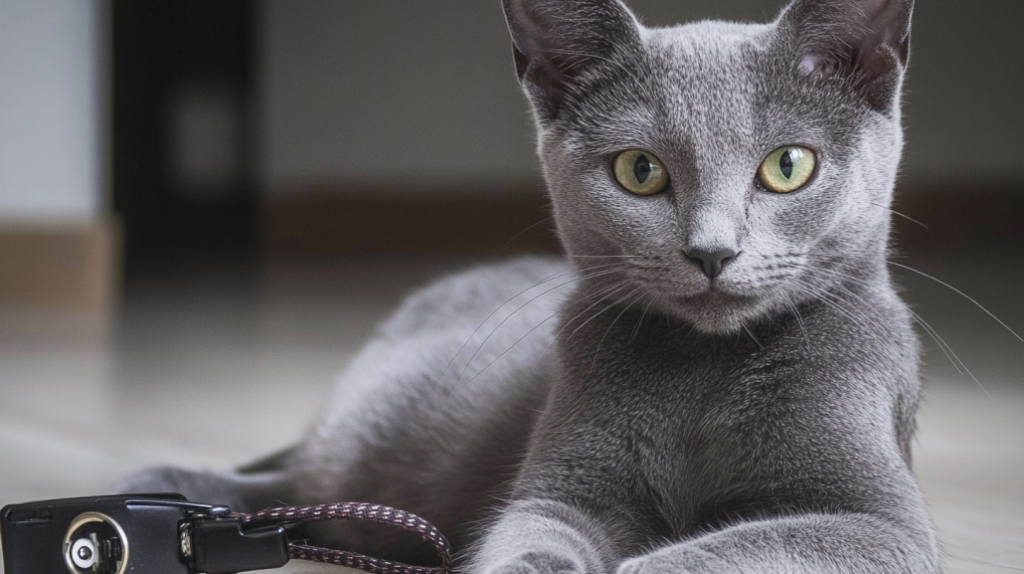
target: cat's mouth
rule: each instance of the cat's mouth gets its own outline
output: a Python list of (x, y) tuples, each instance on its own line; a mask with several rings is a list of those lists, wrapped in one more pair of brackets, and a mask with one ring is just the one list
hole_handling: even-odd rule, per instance
[(728, 333), (741, 329), (745, 322), (760, 315), (764, 312), (765, 301), (763, 297), (726, 291), (712, 283), (707, 289), (699, 293), (674, 296), (672, 300), (674, 313), (701, 330), (710, 333)]
[(759, 320), (776, 305), (779, 298), (778, 282), (750, 280), (733, 268), (733, 273), (724, 273), (714, 278), (695, 272), (691, 266), (680, 268), (668, 267), (654, 270), (662, 273), (651, 273), (651, 268), (640, 269), (635, 280), (637, 284), (645, 287), (655, 285), (661, 288), (644, 289), (655, 308), (668, 315), (691, 324), (699, 330), (708, 333), (726, 334), (738, 331), (751, 322)]
[(746, 294), (742, 294), (726, 291), (712, 282), (706, 290), (695, 294), (681, 295), (674, 298), (681, 304), (704, 307), (729, 307), (756, 304), (761, 298), (754, 295)]

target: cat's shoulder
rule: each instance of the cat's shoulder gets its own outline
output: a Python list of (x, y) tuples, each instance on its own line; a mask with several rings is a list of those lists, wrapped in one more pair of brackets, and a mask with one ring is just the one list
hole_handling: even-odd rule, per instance
[(496, 296), (513, 297), (524, 289), (563, 277), (567, 280), (573, 279), (573, 272), (570, 266), (563, 258), (554, 256), (523, 256), (516, 258), (473, 266), (437, 279), (410, 295), (405, 303), (415, 305), (445, 302), (455, 300), (466, 303), (481, 299), (490, 301)]
[(560, 302), (569, 285), (575, 281), (575, 273), (565, 259), (557, 256), (522, 256), (516, 258), (474, 266), (447, 275), (433, 281), (413, 292), (406, 298), (389, 321), (382, 326), (385, 333), (398, 329), (405, 333), (411, 329), (453, 327), (468, 321), (476, 326), (484, 318), (505, 306), (521, 307), (531, 300), (530, 308), (547, 308)]

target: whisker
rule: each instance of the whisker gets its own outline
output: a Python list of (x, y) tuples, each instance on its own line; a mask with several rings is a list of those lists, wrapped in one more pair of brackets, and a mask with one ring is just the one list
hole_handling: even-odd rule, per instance
[(786, 305), (791, 309), (797, 322), (799, 328), (802, 334), (802, 338), (804, 339), (805, 345), (809, 350), (810, 346), (810, 342), (800, 314), (798, 307), (787, 293), (785, 301)]
[[(605, 306), (601, 311), (594, 314), (589, 318), (578, 326), (573, 331), (569, 336), (567, 340), (571, 340), (579, 331), (590, 322), (608, 310), (614, 307), (617, 303), (613, 302)], [(626, 288), (627, 284), (622, 284), (611, 292), (606, 295), (611, 296), (616, 294)], [(591, 305), (588, 309), (592, 308), (602, 301), (607, 299), (604, 297), (593, 305)], [(577, 318), (583, 314), (579, 313)]]
[(798, 278), (793, 279), (802, 290), (806, 293), (812, 296), (836, 310), (855, 323), (871, 331), (874, 331), (870, 325), (863, 322), (864, 317), (858, 317), (853, 314), (854, 311), (841, 306), (838, 302), (825, 298), (824, 295), (832, 295), (828, 291), (802, 280)]
[[(608, 335), (614, 327), (615, 323), (629, 310), (636, 301), (636, 298), (623, 308), (623, 309), (613, 320), (606, 330), (594, 352), (594, 357), (591, 366), (592, 370), (596, 362), (604, 342)], [(632, 297), (637, 293), (643, 290), (643, 287), (637, 287), (631, 291), (617, 301), (612, 305), (617, 305), (626, 300)]]
[[(490, 338), (504, 322), (508, 320), (512, 315), (502, 320), (487, 336), (467, 362), (456, 378), (455, 383), (458, 387), (453, 390), (449, 388), (449, 394), (454, 394), (464, 389), (492, 365), (510, 351), (529, 335), (535, 331), (548, 321), (559, 314), (561, 310), (557, 310), (533, 327), (525, 334), (519, 338), (462, 384), (458, 384), (468, 368)], [(601, 293), (611, 293), (622, 289), (626, 285), (616, 282), (609, 288), (601, 291), (596, 296), (602, 297)], [(544, 355), (557, 336), (555, 336), (545, 347), (544, 351), (538, 356), (538, 360)], [(591, 277), (613, 274), (616, 269), (589, 276)], [(518, 312), (535, 298), (518, 308), (513, 313)], [(600, 303), (600, 299), (589, 307), (583, 313)], [(541, 296), (557, 288), (555, 287), (541, 294)]]
[(599, 293), (592, 294), (591, 297), (599, 299), (582, 311), (578, 313), (571, 319), (565, 322), (562, 327), (549, 342), (545, 347), (540, 356), (544, 356), (553, 344), (558, 340), (563, 332), (575, 321), (602, 302), (606, 296), (611, 295), (625, 287), (626, 283), (617, 283)]
[[(553, 291), (575, 282), (584, 280), (584, 277), (574, 277), (572, 280), (553, 287), (531, 298), (503, 319), (493, 328), (479, 345), (467, 361), (456, 377), (456, 381), (460, 380), (472, 363), (473, 360), (491, 338), (498, 330), (502, 326), (518, 312), (534, 301), (544, 296)], [(587, 275), (585, 279), (593, 279), (599, 277), (613, 274), (618, 271), (618, 266), (613, 264), (608, 264), (602, 267), (602, 271)], [(495, 310), (488, 318), (494, 315), (499, 310)], [(482, 325), (474, 333), (478, 332)]]
[(638, 255), (577, 255), (567, 254), (566, 256), (573, 259), (616, 259), (629, 258), (633, 259), (637, 258), (642, 259), (656, 258), (654, 256)]
[[(960, 375), (967, 374), (989, 397), (990, 395), (985, 387), (970, 370), (965, 363), (955, 352), (952, 348), (938, 333), (934, 328), (917, 313), (907, 307), (907, 310), (922, 327), (929, 336), (936, 344)], [(860, 279), (835, 270), (804, 267), (808, 271), (814, 273), (826, 273), (865, 285), (870, 285), (869, 283)], [(839, 288), (854, 296), (860, 297), (840, 284)]]
[(650, 291), (645, 288), (645, 297), (649, 300), (637, 323), (630, 337), (628, 344), (632, 344), (639, 333), (648, 312), (653, 304), (653, 300), (650, 296)]
[[(904, 269), (936, 282), (959, 295), (963, 297), (981, 310), (1021, 342), (1024, 342), (1024, 338), (1016, 332), (994, 314), (974, 299), (961, 290), (944, 281), (910, 266), (890, 260), (886, 260), (887, 264)], [(833, 269), (824, 269), (798, 264), (794, 264), (794, 266), (813, 272), (820, 273), (829, 273), (836, 277), (840, 277), (865, 286), (870, 286), (870, 283), (861, 279)]]
[[(506, 300), (497, 307), (489, 314), (483, 320), (463, 343), (449, 361), (441, 373), (437, 376), (432, 384), (432, 387), (439, 383), (461, 353), (492, 317), (508, 304), (529, 291), (537, 287), (555, 279), (574, 272), (572, 266), (567, 266), (562, 270), (545, 278), (540, 282), (524, 289)], [(560, 285), (560, 287), (571, 283), (572, 281)]]
[(975, 300), (962, 291), (951, 285), (935, 277), (916, 269), (906, 265), (892, 261), (887, 261), (888, 264), (907, 270), (934, 281), (960, 295), (972, 303), (1001, 325), (1015, 337), (1023, 343), (1024, 339), (995, 315)]
[(514, 235), (509, 239), (505, 243), (506, 246), (510, 245), (516, 240), (526, 233), (535, 228), (553, 219), (555, 215), (551, 214), (532, 224), (523, 229)]
[[(928, 333), (936, 343), (949, 360), (958, 373), (965, 374), (961, 369), (961, 365), (968, 374), (968, 375), (981, 389), (990, 398), (993, 396), (988, 393), (988, 389), (985, 388), (971, 370), (963, 360), (957, 356), (955, 351), (949, 345), (930, 324), (917, 313), (910, 311), (913, 318), (924, 326)], [(958, 361), (959, 366), (955, 366)], [(949, 358), (951, 354), (953, 358)], [(953, 359), (957, 359), (954, 362)]]
[(764, 350), (763, 346), (746, 324), (741, 323), (741, 326), (746, 333), (753, 341), (758, 346), (760, 350)]
[(510, 345), (496, 357), (489, 362), (468, 380), (453, 391), (449, 395), (441, 406), (444, 407), (452, 397), (466, 388), (490, 367), (503, 357), (521, 342), (538, 329), (560, 313), (560, 309), (556, 311), (530, 329)]
[(929, 229), (929, 227), (923, 223), (917, 220), (895, 210), (891, 208), (872, 202), (871, 205), (887, 210), (894, 214), (912, 222), (919, 225), (925, 229)]

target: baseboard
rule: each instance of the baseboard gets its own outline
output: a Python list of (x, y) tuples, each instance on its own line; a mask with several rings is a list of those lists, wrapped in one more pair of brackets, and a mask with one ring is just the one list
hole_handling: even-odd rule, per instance
[(895, 248), (900, 252), (917, 254), (952, 255), (974, 257), (993, 257), (1018, 258), (1024, 255), (1024, 182), (987, 182), (942, 180), (908, 182), (900, 186), (893, 209), (903, 215), (893, 214)]
[(331, 188), (295, 190), (274, 194), (263, 206), (262, 234), (267, 254), (274, 256), (320, 256), (391, 253), (488, 253), (551, 252), (559, 249), (547, 200), (540, 188), (509, 187), (475, 193), (431, 193), (427, 190), (405, 193), (392, 189), (369, 194), (366, 189), (354, 190)]
[[(392, 188), (373, 192), (332, 187), (281, 190), (263, 205), (263, 236), (267, 253), (279, 256), (324, 256), (393, 253), (451, 253), (482, 252), (503, 254), (519, 252), (554, 252), (560, 249), (544, 192), (535, 186), (448, 194), (418, 190), (408, 194)], [(901, 184), (893, 209), (903, 215), (893, 215), (894, 243), (898, 251), (908, 254), (981, 254), (1015, 256), (1024, 255), (1024, 184), (914, 181)]]
[(110, 219), (95, 222), (69, 223), (37, 222), (0, 222), (0, 307), (7, 308), (94, 312), (103, 313), (111, 309), (115, 302), (120, 278), (120, 229), (116, 222)]

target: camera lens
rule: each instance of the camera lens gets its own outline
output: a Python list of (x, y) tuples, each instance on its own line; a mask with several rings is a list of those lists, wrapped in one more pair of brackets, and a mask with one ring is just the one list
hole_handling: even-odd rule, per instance
[(73, 520), (65, 536), (64, 549), (65, 562), (70, 574), (124, 574), (127, 566), (128, 550), (127, 540), (121, 527), (112, 519), (104, 514), (93, 512), (87, 512), (80, 515)]
[(90, 569), (96, 564), (96, 555), (95, 544), (91, 539), (85, 538), (80, 538), (73, 543), (71, 551), (71, 557), (74, 564), (81, 569)]

